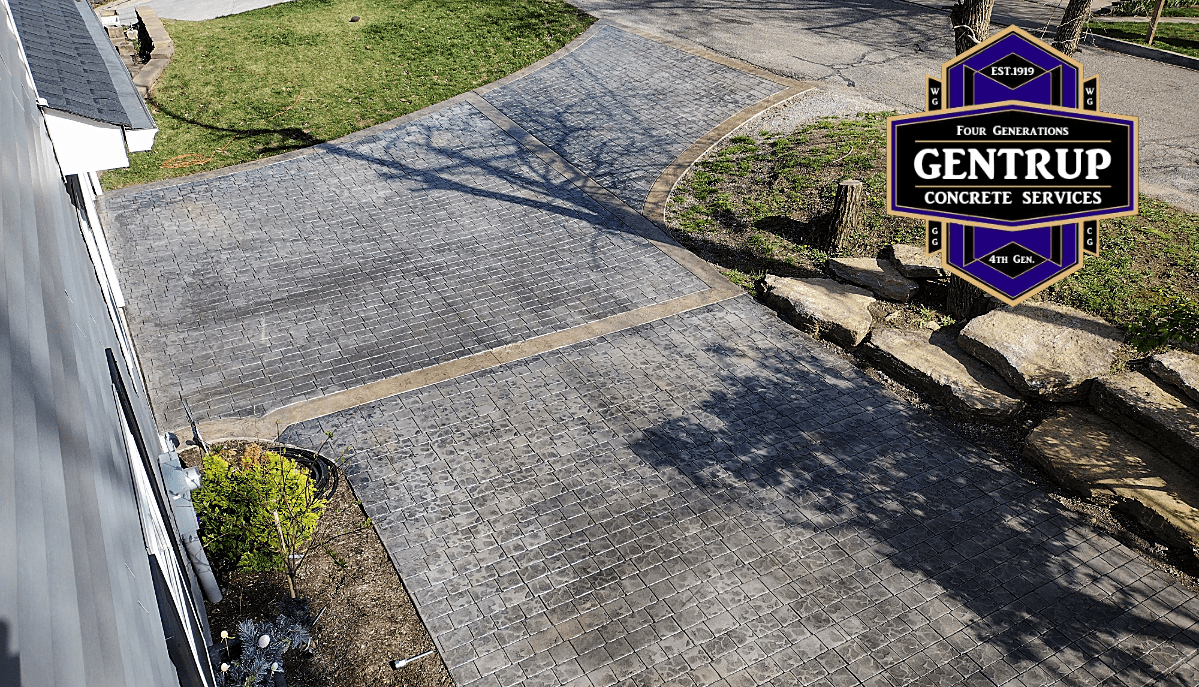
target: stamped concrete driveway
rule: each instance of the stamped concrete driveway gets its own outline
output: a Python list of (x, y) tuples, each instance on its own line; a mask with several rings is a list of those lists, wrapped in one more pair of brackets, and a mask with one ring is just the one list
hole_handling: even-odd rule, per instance
[(1199, 597), (1176, 583), (920, 412), (887, 394), (868, 377), (745, 295), (540, 355), (460, 377), (291, 427), (283, 440), (300, 445), (318, 445), (328, 429), (351, 459), (349, 479), (370, 515), (459, 687), (478, 685), (1023, 685), (1199, 685)]
[(285, 442), (316, 446), (329, 430), (351, 461), (346, 471), (459, 686), (560, 685), (1199, 685), (1199, 598), (877, 384), (828, 349), (790, 327), (663, 236), (633, 209), (654, 208), (678, 163), (712, 140), (711, 131), (801, 87), (603, 24), (538, 69), (387, 126), (281, 160), (109, 195), (104, 202), (134, 331), (158, 410), (167, 424), (178, 423), (180, 388), (209, 423), (228, 417), (286, 418)]
[[(106, 194), (102, 206), (129, 301), (128, 314), (161, 424), (185, 427), (180, 393), (199, 419), (246, 417), (596, 320), (702, 290), (706, 284), (622, 223), (610, 210), (562, 174), (589, 173), (638, 211), (662, 169), (713, 127), (788, 86), (692, 55), (616, 28), (600, 26), (542, 70), (424, 111), (397, 125), (386, 125), (284, 159)], [(542, 139), (542, 157), (504, 129), (529, 137), (522, 126)], [(551, 166), (555, 151), (575, 165), (572, 169)]]

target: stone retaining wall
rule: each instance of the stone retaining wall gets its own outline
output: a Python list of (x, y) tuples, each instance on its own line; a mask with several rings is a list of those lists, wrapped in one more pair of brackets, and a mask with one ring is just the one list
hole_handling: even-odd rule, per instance
[[(142, 6), (135, 9), (139, 22), (130, 28), (109, 25), (107, 28), (109, 36), (133, 78), (133, 82), (140, 95), (144, 98), (151, 94), (155, 86), (172, 58), (174, 51), (173, 41), (155, 12), (148, 6)], [(101, 17), (115, 17), (117, 10), (101, 10)], [(139, 45), (135, 46), (130, 33), (135, 33)]]

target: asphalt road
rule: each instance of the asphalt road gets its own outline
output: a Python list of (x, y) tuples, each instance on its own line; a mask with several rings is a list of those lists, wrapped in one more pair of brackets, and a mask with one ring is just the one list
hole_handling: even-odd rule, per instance
[[(937, 8), (951, 3), (947, 0), (925, 0), (929, 6), (886, 0), (857, 0), (830, 2), (823, 0), (755, 0), (733, 3), (716, 0), (573, 0), (576, 5), (594, 15), (665, 35), (672, 35), (795, 79), (818, 81), (832, 89), (849, 89), (904, 113), (923, 109), (923, 77), (940, 72), (940, 65), (954, 56), (947, 14)], [(1141, 123), (1141, 185), (1144, 192), (1199, 213), (1199, 131), (1194, 114), (1199, 111), (1199, 72), (1090, 47), (1077, 55), (1087, 75), (1100, 75), (1102, 111), (1138, 116)], [(995, 18), (1043, 14), (1046, 22), (1056, 22), (1059, 10), (1019, 0), (998, 0)]]

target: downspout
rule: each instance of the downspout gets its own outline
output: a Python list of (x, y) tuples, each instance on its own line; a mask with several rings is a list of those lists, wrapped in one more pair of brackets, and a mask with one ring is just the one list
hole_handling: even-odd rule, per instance
[(219, 603), (223, 598), (209, 562), (198, 535), (198, 522), (190, 492), (200, 487), (200, 475), (196, 468), (183, 468), (172, 440), (163, 443), (171, 448), (159, 456), (163, 477), (175, 516), (181, 539), (205, 598), (212, 603)]

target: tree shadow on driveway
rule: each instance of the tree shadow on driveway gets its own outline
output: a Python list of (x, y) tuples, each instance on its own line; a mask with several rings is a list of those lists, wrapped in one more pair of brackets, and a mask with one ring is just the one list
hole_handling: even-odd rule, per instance
[[(661, 469), (674, 469), (714, 499), (785, 523), (786, 538), (804, 540), (795, 575), (799, 577), (801, 622), (819, 636), (840, 636), (833, 648), (848, 662), (865, 655), (896, 685), (923, 676), (944, 685), (963, 678), (984, 677), (997, 685), (1022, 674), (1026, 683), (1113, 684), (1189, 684), (1194, 677), (1199, 603), (1193, 594), (1152, 569), (1111, 538), (1096, 531), (974, 448), (966, 445), (921, 412), (886, 397), (870, 382), (848, 391), (813, 381), (812, 371), (759, 359), (757, 372), (739, 375), (731, 365), (723, 386), (731, 391), (711, 394), (692, 417), (676, 417), (643, 429), (630, 444), (635, 452)], [(733, 362), (745, 354), (732, 350), (710, 350), (711, 354)]]

